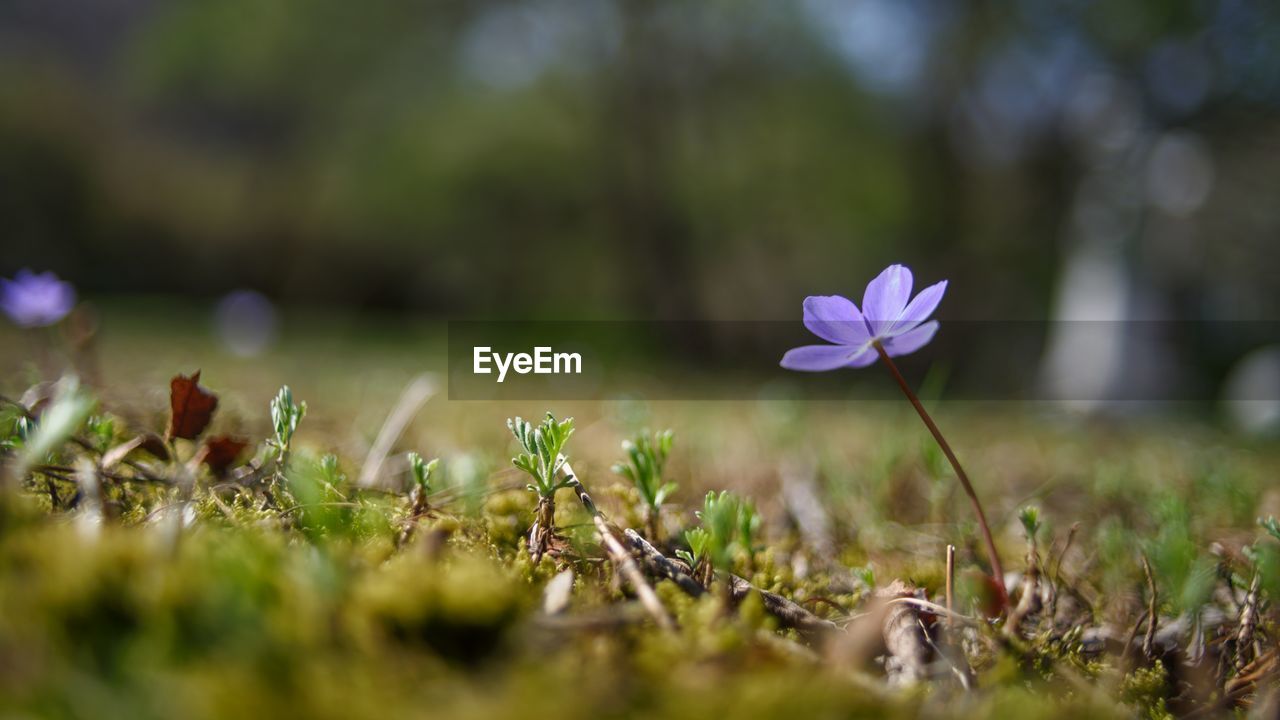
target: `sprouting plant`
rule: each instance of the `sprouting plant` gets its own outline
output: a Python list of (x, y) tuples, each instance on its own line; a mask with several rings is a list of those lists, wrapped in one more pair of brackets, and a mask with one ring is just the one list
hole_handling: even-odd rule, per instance
[(1280, 542), (1280, 524), (1274, 516), (1268, 516), (1265, 518), (1258, 518), (1258, 525), (1262, 528), (1273, 538)]
[(0, 452), (10, 451), (18, 447), (23, 436), (24, 427), (26, 418), (25, 414), (18, 412), (17, 407), (0, 402)]
[(431, 510), (428, 500), (432, 479), (439, 465), (439, 459), (425, 460), (416, 452), (410, 452), (407, 457), (413, 485), (410, 494), (412, 512), (415, 516), (425, 514)]
[(786, 353), (779, 364), (786, 369), (809, 372), (866, 367), (880, 360), (887, 368), (932, 435), (953, 469), (974, 510), (986, 549), (1001, 607), (1008, 607), (1008, 593), (1003, 581), (1003, 569), (989, 524), (976, 493), (957, 457), (925, 408), (892, 359), (915, 352), (929, 343), (939, 329), (939, 321), (930, 319), (948, 288), (945, 280), (925, 288), (912, 298), (913, 276), (907, 267), (895, 264), (882, 271), (865, 289), (861, 310), (850, 300), (841, 296), (809, 296), (803, 303), (803, 320), (807, 329), (829, 344), (810, 345), (794, 348)]
[(318, 481), (323, 485), (327, 493), (335, 499), (345, 501), (346, 497), (341, 489), (347, 484), (347, 475), (341, 471), (338, 457), (332, 453), (321, 456), (316, 467)]
[(334, 487), (337, 487), (345, 483), (347, 477), (341, 471), (338, 457), (331, 453), (321, 457), (319, 463), (319, 469), (322, 477), (326, 483)]
[(744, 498), (740, 503), (738, 517), (738, 540), (740, 545), (749, 557), (759, 548), (758, 535), (762, 523), (762, 519), (757, 510), (753, 501)]
[(659, 542), (660, 516), (662, 504), (678, 487), (674, 482), (664, 482), (664, 469), (675, 437), (670, 429), (651, 435), (647, 432), (642, 432), (633, 440), (623, 441), (622, 448), (627, 455), (627, 460), (613, 465), (612, 471), (627, 478), (637, 490), (643, 504), (645, 525), (650, 539)]
[(301, 420), (305, 416), (307, 408), (305, 401), (295, 405), (290, 387), (285, 384), (270, 404), (271, 415), (275, 433), (275, 439), (269, 442), (277, 448), (277, 455), (280, 466), (284, 466), (287, 460), (291, 441)]
[(728, 567), (732, 559), (731, 555), (739, 526), (740, 508), (740, 499), (730, 491), (722, 491), (719, 493), (709, 492), (705, 498), (703, 511), (699, 511), (698, 516), (711, 535), (710, 555), (716, 566), (721, 568)]
[(96, 400), (81, 388), (78, 378), (67, 375), (58, 382), (53, 401), (35, 423), (19, 423), (19, 431), (23, 438), (23, 447), (16, 464), (9, 469), (13, 477), (22, 477), (31, 466), (45, 461), (46, 457), (73, 436), (88, 419), (96, 406)]
[[(739, 549), (745, 550), (741, 533), (744, 526), (743, 517), (743, 501), (730, 491), (712, 492), (705, 496), (703, 509), (695, 513), (701, 522), (701, 527), (686, 530), (685, 537), (691, 551), (679, 551), (677, 555), (690, 564), (695, 577), (705, 585), (709, 584), (715, 570), (729, 571), (732, 567), (734, 556)], [(758, 517), (755, 522), (758, 526)]]
[(93, 415), (86, 421), (86, 428), (92, 437), (99, 452), (105, 452), (112, 444), (115, 434), (115, 421), (110, 415)]
[(427, 493), (430, 489), (430, 481), (439, 464), (439, 459), (433, 459), (429, 461), (424, 460), (421, 455), (415, 452), (410, 452), (407, 457), (415, 489), (419, 489)]
[(557, 479), (558, 473), (567, 460), (563, 453), (564, 448), (574, 429), (572, 417), (557, 421), (549, 411), (542, 423), (537, 427), (519, 417), (508, 420), (507, 425), (524, 451), (511, 459), (513, 465), (530, 475), (535, 480), (526, 487), (538, 496), (534, 523), (530, 531), (528, 545), (530, 554), (536, 564), (547, 550), (555, 534), (554, 521), (555, 503), (554, 498), (556, 491), (569, 485), (569, 481)]
[(868, 591), (873, 590), (876, 586), (875, 574), (872, 565), (868, 563), (867, 565), (854, 567), (850, 568), (851, 575), (862, 584), (864, 590)]
[(1267, 595), (1274, 598), (1280, 595), (1280, 548), (1277, 544), (1280, 540), (1280, 524), (1274, 516), (1264, 518), (1258, 517), (1258, 524), (1267, 535), (1243, 549), (1254, 567), (1252, 582), (1258, 582), (1265, 588)]
[(1021, 585), (1022, 593), (1017, 605), (1010, 613), (1005, 628), (1005, 633), (1014, 636), (1021, 630), (1024, 621), (1034, 612), (1040, 608), (1038, 585), (1041, 571), (1037, 540), (1041, 525), (1039, 509), (1034, 506), (1026, 506), (1019, 511), (1018, 518), (1024, 530), (1027, 543), (1026, 566)]
[(1039, 518), (1039, 509), (1034, 506), (1028, 506), (1021, 509), (1019, 513), (1019, 520), (1023, 527), (1028, 542), (1034, 545), (1036, 538), (1041, 527), (1041, 522)]
[(685, 531), (684, 538), (690, 550), (677, 549), (675, 554), (696, 571), (704, 566), (705, 561), (709, 547), (710, 533), (702, 527), (696, 527)]

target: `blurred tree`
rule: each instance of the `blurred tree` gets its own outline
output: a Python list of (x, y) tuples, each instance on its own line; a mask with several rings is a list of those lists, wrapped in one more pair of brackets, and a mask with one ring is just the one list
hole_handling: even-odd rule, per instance
[(381, 0), (355, 5), (329, 0), (135, 2), (71, 10), (71, 0), (18, 0), (0, 9), (0, 77), (37, 79), (0, 88), (0, 174), (23, 187), (5, 205), (11, 229), (0, 271), (31, 264), (61, 269), (89, 291), (215, 292), (251, 284), (287, 300), (362, 303), (454, 314), (647, 318), (792, 317), (805, 294), (843, 292), (889, 261), (912, 262), (922, 274), (957, 279), (946, 312), (952, 317), (1045, 317), (1068, 276), (1061, 271), (1080, 248), (1110, 232), (1136, 291), (1208, 313), (1280, 312), (1280, 298), (1268, 290), (1280, 213), (1264, 190), (1280, 184), (1273, 164), (1280, 84), (1280, 22), (1269, 4), (1242, 0), (1070, 4), (1033, 0), (1002, 6), (934, 0), (828, 0), (679, 3), (630, 0), (537, 0), (411, 5)]

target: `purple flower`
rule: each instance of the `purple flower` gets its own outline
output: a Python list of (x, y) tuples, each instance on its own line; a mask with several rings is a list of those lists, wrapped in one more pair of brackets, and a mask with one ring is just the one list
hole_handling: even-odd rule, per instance
[(0, 278), (0, 308), (18, 325), (24, 327), (40, 327), (54, 324), (67, 315), (75, 304), (76, 294), (71, 284), (60, 280), (53, 272), (36, 274), (24, 268), (18, 272), (13, 280)]
[(903, 265), (891, 265), (867, 286), (863, 299), (862, 311), (850, 300), (841, 296), (809, 296), (804, 302), (804, 325), (814, 334), (832, 344), (803, 346), (787, 351), (781, 362), (782, 367), (792, 370), (815, 372), (826, 371), (843, 367), (858, 368), (872, 364), (879, 357), (873, 343), (879, 342), (890, 357), (910, 354), (927, 344), (940, 326), (936, 319), (926, 322), (941, 300), (948, 284), (945, 280), (926, 288), (911, 300), (913, 280), (910, 270)]

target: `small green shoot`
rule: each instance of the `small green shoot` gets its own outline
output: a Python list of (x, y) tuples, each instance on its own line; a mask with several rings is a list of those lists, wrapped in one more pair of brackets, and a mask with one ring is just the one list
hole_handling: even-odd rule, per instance
[(740, 546), (750, 558), (760, 547), (758, 542), (759, 531), (762, 525), (762, 519), (757, 510), (753, 501), (743, 498), (740, 504), (738, 516), (738, 541)]
[(661, 507), (678, 486), (672, 482), (664, 482), (664, 470), (675, 436), (670, 429), (651, 435), (647, 432), (642, 432), (633, 440), (623, 441), (622, 446), (628, 460), (614, 464), (611, 471), (627, 478), (636, 489), (643, 504), (645, 522), (651, 539), (657, 540)]
[(96, 401), (82, 389), (77, 378), (69, 376), (59, 381), (55, 397), (34, 426), (25, 425), (25, 442), (13, 473), (15, 477), (22, 477), (30, 466), (44, 462), (47, 456), (73, 436), (87, 420), (96, 405)]
[(425, 460), (418, 452), (411, 452), (407, 455), (412, 485), (410, 493), (411, 511), (416, 516), (428, 514), (431, 510), (428, 498), (431, 491), (432, 481), (439, 465), (439, 459)]
[(566, 461), (563, 452), (564, 447), (574, 430), (572, 417), (557, 421), (549, 411), (543, 423), (535, 429), (529, 422), (519, 417), (507, 420), (507, 426), (525, 451), (512, 458), (513, 465), (530, 475), (534, 481), (526, 487), (544, 499), (552, 498), (557, 490), (568, 485), (567, 481), (557, 480), (557, 474)]
[(528, 550), (536, 565), (549, 548), (556, 533), (554, 525), (555, 503), (554, 498), (556, 491), (570, 484), (568, 480), (561, 480), (556, 477), (567, 460), (563, 452), (568, 439), (574, 430), (572, 417), (557, 421), (549, 411), (543, 422), (536, 428), (520, 417), (508, 420), (507, 425), (524, 451), (511, 459), (513, 465), (531, 476), (534, 481), (526, 486), (537, 495), (538, 501), (535, 510), (535, 520), (528, 535)]
[(431, 492), (431, 480), (439, 465), (438, 458), (427, 461), (417, 452), (410, 452), (407, 457), (412, 478), (414, 488), (424, 493)]
[(1042, 526), (1039, 515), (1039, 508), (1032, 506), (1028, 506), (1021, 509), (1019, 513), (1019, 519), (1023, 527), (1028, 542), (1034, 544), (1039, 531)]
[(274, 427), (275, 437), (271, 442), (277, 450), (277, 455), (279, 462), (282, 466), (286, 463), (291, 442), (300, 422), (308, 410), (305, 401), (295, 405), (291, 389), (286, 385), (280, 389), (277, 395), (270, 403), (271, 416)]
[(1258, 525), (1266, 531), (1275, 540), (1280, 541), (1280, 524), (1274, 516), (1268, 516), (1265, 518), (1258, 518)]
[(95, 447), (101, 452), (105, 452), (113, 445), (116, 429), (114, 419), (108, 415), (93, 415), (86, 421), (86, 428), (93, 439)]
[(702, 565), (709, 549), (710, 533), (702, 527), (688, 529), (684, 534), (684, 538), (690, 549), (686, 550), (680, 549), (676, 550), (676, 556), (683, 560), (692, 568), (697, 568)]
[(690, 551), (678, 551), (678, 555), (693, 568), (694, 574), (704, 585), (708, 585), (716, 570), (728, 572), (732, 570), (735, 557), (740, 553), (749, 556), (761, 521), (752, 503), (745, 501), (730, 491), (712, 492), (705, 496), (703, 509), (695, 513), (701, 522), (701, 527), (688, 530), (683, 534)]

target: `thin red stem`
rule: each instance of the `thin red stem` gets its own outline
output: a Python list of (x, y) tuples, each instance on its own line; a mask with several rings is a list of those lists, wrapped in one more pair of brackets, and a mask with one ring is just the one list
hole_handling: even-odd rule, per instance
[(962, 466), (948, 443), (906, 380), (888, 355), (879, 341), (875, 341), (873, 345), (884, 363), (933, 436), (953, 468), (976, 513), (988, 556), (997, 590), (1000, 596), (1001, 609), (1008, 607), (1008, 595), (1004, 580), (1003, 568), (996, 549), (991, 531), (981, 504)]

